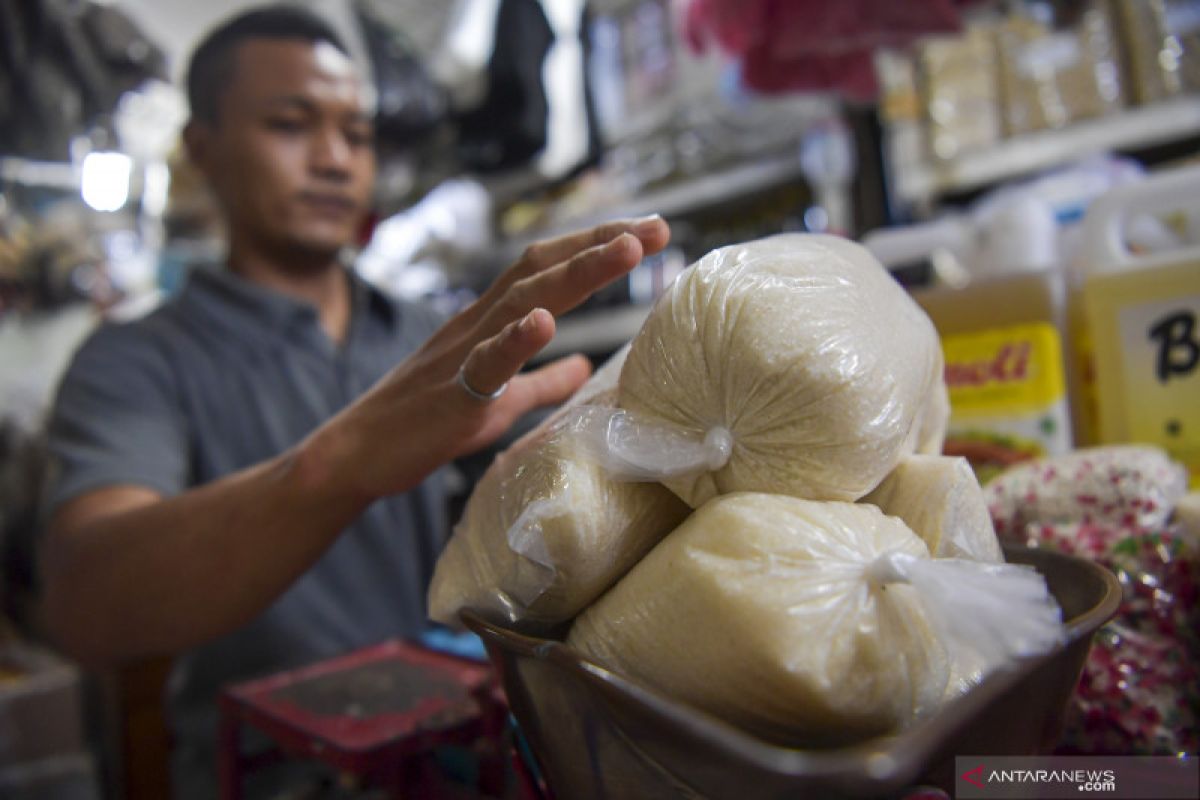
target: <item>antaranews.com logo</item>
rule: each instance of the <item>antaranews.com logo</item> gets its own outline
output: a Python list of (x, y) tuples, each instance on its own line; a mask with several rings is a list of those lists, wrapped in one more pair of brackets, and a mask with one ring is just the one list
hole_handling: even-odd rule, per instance
[(981, 789), (987, 788), (987, 785), (1012, 784), (1043, 784), (1074, 783), (1078, 792), (1116, 792), (1117, 788), (1116, 771), (1112, 769), (1096, 770), (1075, 769), (1069, 770), (995, 769), (987, 770), (982, 764), (962, 774), (960, 778)]
[(956, 760), (955, 798), (1042, 798), (1046, 799), (1101, 797), (1116, 800), (1174, 800), (1178, 798), (1191, 800), (1200, 796), (1200, 762), (1195, 758), (1115, 756), (1064, 757), (1002, 756), (960, 756)]

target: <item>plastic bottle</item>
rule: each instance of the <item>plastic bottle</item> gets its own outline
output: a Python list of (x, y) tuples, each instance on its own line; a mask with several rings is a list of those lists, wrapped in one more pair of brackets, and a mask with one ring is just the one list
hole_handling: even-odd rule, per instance
[(1200, 166), (1161, 173), (1109, 193), (1091, 205), (1083, 222), (1082, 318), (1087, 336), (1081, 338), (1094, 378), (1097, 439), (1102, 442), (1141, 442), (1160, 446), (1188, 468), (1192, 488), (1200, 488), (1200, 244), (1192, 231), (1177, 237), (1175, 248), (1131, 250), (1133, 231), (1151, 215), (1159, 220), (1172, 214), (1189, 225), (1195, 208), (1200, 207)]
[(990, 207), (985, 214), (950, 216), (921, 226), (873, 232), (862, 241), (891, 269), (923, 257), (931, 262), (937, 283), (932, 287), (911, 289), (914, 298), (929, 314), (942, 339), (951, 403), (951, 419), (945, 452), (968, 456), (982, 480), (1014, 461), (1069, 451), (1074, 443), (1065, 356), (1067, 325), (1067, 283), (1058, 259), (1057, 226), (1051, 208), (1028, 197)]

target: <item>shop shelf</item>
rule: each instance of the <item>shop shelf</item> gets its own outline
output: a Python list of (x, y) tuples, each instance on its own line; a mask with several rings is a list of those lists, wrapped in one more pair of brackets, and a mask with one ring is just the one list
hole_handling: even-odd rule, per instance
[(988, 150), (968, 153), (951, 160), (897, 170), (897, 195), (904, 203), (921, 203), (942, 195), (977, 189), (1005, 179), (1034, 172), (1102, 152), (1136, 150), (1168, 143), (1200, 133), (1200, 96), (1188, 96), (1155, 105), (1130, 109), (1113, 116), (1078, 122), (1062, 129), (1036, 132), (1011, 138)]
[(609, 220), (647, 215), (657, 213), (669, 219), (791, 181), (803, 178), (798, 147), (785, 154), (779, 154), (689, 178), (685, 178), (646, 192), (624, 202), (555, 221), (552, 225), (503, 241), (500, 250), (506, 262), (516, 258), (524, 247), (536, 241), (569, 233)]

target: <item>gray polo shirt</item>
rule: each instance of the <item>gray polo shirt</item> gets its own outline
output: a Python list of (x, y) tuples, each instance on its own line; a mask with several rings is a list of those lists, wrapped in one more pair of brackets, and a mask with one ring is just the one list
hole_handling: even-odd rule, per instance
[[(78, 494), (107, 485), (135, 483), (170, 496), (280, 454), (358, 396), (429, 337), (440, 321), (431, 310), (391, 300), (356, 277), (352, 279), (353, 313), (345, 344), (337, 346), (321, 330), (315, 308), (241, 279), (223, 269), (195, 271), (181, 294), (142, 320), (103, 326), (80, 349), (60, 386), (50, 426), (50, 448), (56, 467), (47, 512)], [(316, 660), (390, 637), (414, 636), (426, 628), (425, 593), (446, 529), (443, 483), (437, 474), (414, 491), (375, 502), (304, 576), (250, 624), (182, 656), (171, 679), (169, 703), (181, 760), (208, 760), (213, 749), (215, 695), (222, 684)], [(404, 429), (389, 432), (397, 449), (406, 446)]]

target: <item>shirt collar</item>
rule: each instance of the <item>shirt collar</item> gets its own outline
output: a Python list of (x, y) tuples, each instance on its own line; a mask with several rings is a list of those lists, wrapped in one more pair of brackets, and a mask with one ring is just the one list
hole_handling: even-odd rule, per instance
[[(276, 290), (248, 280), (222, 266), (196, 267), (189, 275), (187, 290), (200, 298), (205, 304), (210, 299), (218, 299), (223, 307), (237, 309), (248, 321), (257, 320), (258, 325), (265, 323), (272, 328), (285, 329), (299, 321), (308, 324), (317, 323), (317, 309), (309, 302), (294, 298)], [(393, 329), (397, 322), (398, 310), (394, 301), (351, 269), (347, 269), (351, 290), (352, 313), (357, 318), (364, 308), (372, 318), (378, 319)]]

